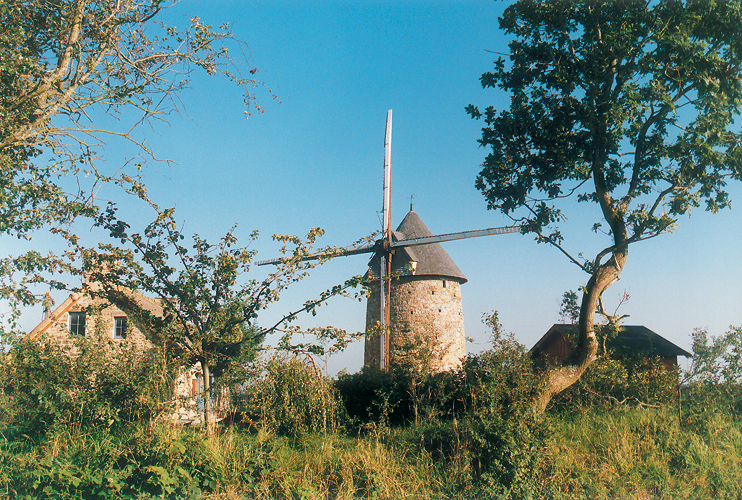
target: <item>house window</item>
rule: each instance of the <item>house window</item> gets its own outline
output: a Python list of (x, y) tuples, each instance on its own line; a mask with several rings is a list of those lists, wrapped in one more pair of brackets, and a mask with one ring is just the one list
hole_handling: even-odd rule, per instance
[(70, 332), (74, 335), (85, 336), (85, 312), (69, 312), (69, 324)]
[(126, 336), (126, 317), (114, 317), (114, 339), (124, 339)]

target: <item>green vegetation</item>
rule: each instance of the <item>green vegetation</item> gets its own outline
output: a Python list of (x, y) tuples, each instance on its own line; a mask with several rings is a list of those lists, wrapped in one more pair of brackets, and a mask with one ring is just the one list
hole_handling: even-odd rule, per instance
[[(72, 222), (93, 218), (101, 212), (97, 198), (102, 184), (118, 184), (144, 194), (140, 176), (142, 164), (157, 159), (147, 142), (146, 129), (180, 111), (180, 97), (197, 73), (222, 76), (242, 91), (245, 114), (262, 110), (255, 101), (255, 88), (263, 85), (252, 77), (244, 78), (239, 69), (247, 62), (229, 55), (243, 51), (246, 44), (233, 35), (227, 22), (216, 29), (193, 16), (186, 28), (178, 28), (161, 23), (163, 10), (179, 2), (156, 0), (79, 1), (75, 0), (3, 0), (0, 4), (0, 156), (0, 239), (31, 239), (37, 234), (52, 234), (62, 249), (77, 246), (86, 229)], [(11, 316), (0, 323), (0, 342), (10, 344), (25, 334), (18, 323), (22, 308), (40, 302), (47, 287), (40, 293), (34, 286), (43, 283), (56, 290), (69, 287), (60, 273), (79, 275), (77, 249), (50, 254), (35, 247), (18, 255), (0, 255), (0, 299), (10, 304)], [(103, 157), (105, 145), (118, 141), (131, 146), (129, 158), (138, 158), (135, 162), (108, 167)]]
[[(571, 257), (590, 276), (579, 309), (576, 294), (565, 295), (565, 311), (579, 320), (579, 356), (573, 365), (557, 369), (536, 364), (513, 336), (503, 332), (495, 313), (485, 320), (492, 330), (492, 350), (468, 358), (459, 372), (431, 373), (425, 340), (413, 345), (407, 362), (386, 373), (371, 368), (333, 380), (323, 376), (307, 353), (323, 354), (324, 346), (291, 344), (293, 311), (265, 330), (256, 326), (256, 315), (312, 266), (302, 261), (320, 230), (312, 230), (305, 243), (293, 237), (277, 237), (287, 244), (279, 270), (263, 281), (242, 281), (255, 252), (238, 244), (231, 230), (216, 244), (181, 234), (172, 212), (150, 202), (138, 177), (100, 172), (96, 161), (105, 136), (119, 136), (150, 153), (131, 128), (98, 131), (88, 117), (104, 111), (139, 124), (173, 111), (161, 105), (187, 85), (190, 68), (222, 74), (244, 90), (249, 105), (254, 82), (233, 72), (226, 44), (240, 45), (225, 26), (216, 31), (194, 18), (184, 31), (156, 24), (147, 39), (139, 27), (161, 12), (160, 0), (101, 2), (14, 0), (0, 4), (0, 92), (0, 236), (27, 237), (46, 227), (74, 248), (66, 256), (28, 254), (0, 257), (0, 298), (10, 301), (14, 311), (0, 341), (13, 349), (0, 351), (0, 497), (25, 499), (214, 498), (312, 499), (317, 498), (739, 498), (742, 479), (742, 330), (735, 328), (719, 339), (695, 332), (693, 367), (682, 377), (650, 358), (616, 358), (600, 353), (594, 317), (602, 308), (601, 294), (620, 276), (631, 244), (667, 232), (679, 216), (703, 203), (713, 212), (728, 205), (725, 182), (740, 178), (740, 134), (730, 130), (742, 101), (739, 29), (742, 12), (735, 3), (678, 2), (632, 3), (519, 2), (507, 8), (501, 27), (516, 38), (508, 67), (503, 60), (481, 82), (514, 93), (509, 112), (467, 108), (472, 117), (486, 119), (481, 145), (492, 148), (477, 183), (491, 205), (525, 225), (524, 230), (567, 253), (555, 224), (563, 218), (556, 203), (569, 195), (599, 205), (609, 241), (591, 262)], [(97, 337), (71, 339), (67, 346), (19, 341), (18, 308), (38, 301), (30, 286), (43, 282), (64, 289), (50, 274), (74, 270), (80, 255), (93, 259), (90, 273), (108, 300), (123, 288), (148, 292), (163, 298), (164, 318), (123, 307), (148, 329), (159, 348), (147, 353)], [(200, 361), (206, 394), (213, 374), (219, 390), (232, 397), (231, 413), (214, 429), (208, 398), (204, 401), (205, 427), (175, 427), (169, 418), (180, 401), (173, 396), (178, 370)], [(60, 185), (67, 176), (82, 179), (89, 175), (93, 184), (113, 181), (151, 205), (157, 218), (139, 233), (118, 216), (114, 204), (101, 211), (89, 197), (95, 186), (84, 184), (68, 194)], [(100, 254), (80, 248), (70, 222), (89, 216), (118, 243), (99, 245)], [(265, 334), (281, 326), (283, 354), (265, 359), (259, 348)], [(345, 332), (327, 327), (316, 331), (330, 352), (350, 341)], [(311, 312), (327, 298), (346, 290), (340, 285), (305, 303), (300, 311)]]
[[(524, 0), (510, 4), (500, 19), (500, 28), (512, 38), (507, 55), (496, 60), (492, 70), (481, 75), (481, 86), (509, 93), (509, 106), (466, 107), (468, 114), (484, 121), (479, 144), (488, 150), (475, 184), (487, 200), (488, 208), (500, 211), (534, 236), (537, 242), (551, 244), (587, 274), (578, 310), (575, 296), (569, 296), (570, 312), (578, 315), (578, 355), (544, 373), (539, 406), (544, 411), (553, 397), (576, 382), (599, 355), (599, 341), (594, 327), (596, 311), (603, 311), (602, 294), (619, 279), (629, 260), (629, 251), (635, 244), (673, 230), (680, 217), (703, 205), (711, 213), (730, 206), (728, 183), (742, 179), (739, 118), (742, 107), (742, 9), (737, 1), (576, 2), (569, 0)], [(580, 238), (566, 242), (559, 226), (570, 213), (579, 212), (588, 221)], [(593, 205), (576, 210), (574, 201)], [(591, 241), (588, 227), (599, 236)], [(580, 246), (592, 249), (583, 255)]]
[(533, 410), (540, 370), (510, 334), (503, 334), (495, 315), (485, 319), (493, 329), (493, 349), (468, 358), (460, 372), (418, 375), (403, 367), (389, 373), (371, 369), (333, 379), (325, 378), (309, 358), (285, 355), (255, 360), (232, 390), (234, 412), (210, 435), (203, 427), (173, 426), (166, 418), (169, 406), (167, 370), (158, 356), (138, 360), (139, 369), (116, 369), (132, 359), (126, 349), (79, 340), (77, 356), (69, 357), (53, 346), (21, 344), (3, 359), (0, 434), (0, 496), (11, 498), (262, 498), (266, 499), (389, 498), (741, 498), (737, 486), (742, 480), (742, 388), (731, 374), (738, 373), (735, 354), (741, 346), (737, 328), (716, 339), (697, 331), (694, 366), (684, 376), (682, 407), (678, 406), (678, 373), (661, 369), (649, 359), (604, 358), (591, 366), (580, 381), (554, 399), (545, 415)]

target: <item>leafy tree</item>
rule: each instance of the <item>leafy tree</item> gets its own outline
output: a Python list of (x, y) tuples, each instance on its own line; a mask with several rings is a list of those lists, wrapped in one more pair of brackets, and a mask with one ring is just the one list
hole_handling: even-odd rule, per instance
[(692, 347), (693, 356), (691, 365), (684, 375), (685, 381), (703, 383), (712, 385), (729, 384), (739, 384), (742, 380), (742, 328), (731, 326), (726, 333), (718, 337), (708, 336), (708, 332), (704, 329), (697, 329), (692, 333), (693, 343)]
[(575, 324), (579, 320), (580, 307), (578, 302), (579, 298), (577, 292), (568, 289), (563, 295), (559, 313), (562, 321), (568, 321), (572, 324)]
[[(106, 298), (133, 317), (141, 330), (159, 345), (167, 345), (179, 355), (187, 367), (200, 362), (204, 384), (205, 418), (208, 427), (211, 419), (210, 399), (212, 374), (216, 379), (229, 371), (240, 370), (255, 357), (258, 347), (268, 333), (284, 331), (281, 346), (290, 350), (292, 337), (299, 329), (285, 327), (302, 312), (311, 312), (333, 295), (341, 294), (359, 281), (360, 276), (321, 294), (318, 298), (305, 302), (299, 310), (288, 313), (270, 327), (259, 327), (256, 322), (259, 312), (278, 299), (284, 289), (307, 276), (309, 270), (318, 264), (301, 260), (310, 253), (310, 246), (323, 231), (315, 228), (307, 235), (306, 242), (294, 236), (273, 236), (285, 244), (282, 250), (286, 257), (266, 279), (244, 279), (257, 252), (248, 247), (257, 237), (257, 232), (253, 232), (247, 246), (238, 248), (233, 226), (217, 244), (212, 244), (197, 235), (193, 235), (191, 249), (185, 246), (186, 237), (177, 227), (173, 209), (162, 209), (151, 203), (158, 217), (140, 233), (130, 231), (130, 226), (118, 218), (115, 206), (111, 204), (97, 219), (97, 225), (110, 232), (110, 236), (121, 244), (100, 244), (100, 252), (86, 251), (88, 278), (86, 285), (88, 293)], [(128, 290), (139, 290), (158, 296), (163, 307), (163, 314), (151, 311), (142, 306)], [(333, 347), (343, 347), (349, 342), (345, 331), (337, 329), (320, 329), (323, 333), (332, 332)], [(326, 248), (319, 264), (331, 257), (334, 249)], [(311, 350), (321, 354), (323, 347), (313, 345)], [(306, 350), (308, 344), (300, 344), (299, 349)]]
[[(593, 320), (603, 292), (621, 276), (632, 244), (671, 231), (680, 216), (702, 205), (712, 213), (729, 205), (726, 183), (742, 175), (741, 137), (733, 125), (742, 103), (742, 8), (738, 2), (660, 1), (573, 2), (567, 1), (521, 1), (507, 7), (499, 26), (513, 38), (507, 60), (498, 58), (494, 71), (482, 74), (482, 86), (499, 88), (512, 94), (509, 108), (498, 113), (492, 105), (482, 112), (473, 104), (466, 107), (470, 116), (486, 121), (479, 143), (490, 150), (475, 183), (487, 199), (489, 209), (496, 209), (523, 224), (523, 231), (563, 252), (590, 277), (583, 289), (579, 321), (579, 348), (573, 358), (546, 373), (537, 405), (543, 410), (553, 396), (573, 384), (597, 357), (598, 347)], [(569, 253), (557, 226), (564, 218), (559, 204), (573, 200), (597, 205), (600, 216), (592, 228), (607, 235), (606, 246), (591, 260)]]
[[(169, 2), (159, 0), (6, 0), (0, 3), (0, 119), (0, 235), (30, 238), (33, 231), (43, 227), (74, 242), (76, 238), (69, 225), (76, 217), (93, 215), (95, 208), (93, 196), (96, 185), (113, 178), (128, 179), (126, 172), (106, 173), (95, 162), (106, 139), (115, 137), (133, 143), (137, 155), (151, 156), (148, 146), (134, 133), (139, 125), (162, 119), (177, 109), (177, 93), (187, 87), (194, 70), (223, 75), (243, 90), (248, 114), (254, 99), (253, 88), (260, 83), (240, 75), (240, 61), (230, 58), (228, 46), (243, 45), (226, 24), (216, 29), (193, 17), (187, 30), (179, 30), (154, 21)], [(11, 300), (13, 306), (28, 305), (36, 300), (27, 285), (44, 280), (43, 272), (65, 270), (64, 261), (56, 256), (30, 252), (17, 258), (7, 257), (0, 261), (0, 298)], [(105, 128), (99, 119), (107, 114), (114, 118), (121, 128)], [(62, 283), (51, 281), (52, 286), (63, 287)], [(63, 180), (77, 177), (77, 183)]]
[(709, 421), (710, 415), (718, 411), (727, 412), (736, 418), (742, 413), (742, 328), (731, 326), (727, 332), (719, 336), (709, 336), (705, 329), (696, 329), (692, 335), (693, 340), (692, 347), (693, 356), (690, 367), (682, 374), (684, 407), (689, 418), (697, 422)]

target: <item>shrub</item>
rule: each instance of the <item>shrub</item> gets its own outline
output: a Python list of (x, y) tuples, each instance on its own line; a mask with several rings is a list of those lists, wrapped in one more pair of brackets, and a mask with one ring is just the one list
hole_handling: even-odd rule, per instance
[(604, 357), (593, 363), (576, 383), (552, 399), (552, 413), (563, 411), (584, 411), (590, 408), (602, 408), (631, 405), (656, 407), (677, 405), (679, 384), (679, 368), (667, 369), (656, 356), (638, 356)]
[(284, 355), (277, 355), (266, 361), (262, 375), (248, 381), (241, 389), (239, 408), (243, 413), (243, 422), (283, 435), (295, 436), (309, 432), (330, 432), (338, 429), (342, 407), (330, 381), (323, 377), (310, 358), (301, 359)]
[(154, 418), (168, 410), (172, 402), (172, 392), (176, 369), (168, 363), (163, 351), (154, 349), (144, 353), (132, 345), (114, 343), (104, 339), (79, 337), (70, 349), (50, 342), (21, 342), (13, 348), (0, 376), (6, 396), (4, 403), (9, 414), (5, 424), (27, 432), (47, 429), (53, 425), (89, 424), (110, 426), (118, 423)]
[(411, 410), (411, 404), (404, 380), (397, 372), (382, 370), (375, 365), (366, 365), (358, 374), (340, 374), (334, 384), (348, 416), (348, 424), (351, 429), (357, 432), (362, 429), (381, 428), (387, 428), (406, 424), (410, 420)]

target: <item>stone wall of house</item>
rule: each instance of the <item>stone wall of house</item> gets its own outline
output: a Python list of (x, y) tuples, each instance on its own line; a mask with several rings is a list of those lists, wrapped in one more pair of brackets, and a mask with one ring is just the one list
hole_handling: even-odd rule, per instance
[[(390, 320), (391, 325), (390, 346), (390, 364), (416, 364), (434, 371), (443, 371), (458, 368), (466, 354), (464, 326), (460, 287), (459, 282), (445, 279), (404, 277), (392, 282)], [(379, 285), (372, 285), (367, 307), (366, 326), (367, 332), (372, 331), (380, 318)], [(371, 335), (366, 338), (364, 354), (364, 364), (378, 364), (381, 346), (380, 336)]]
[[(85, 313), (85, 336), (89, 338), (106, 338), (117, 344), (133, 345), (144, 355), (154, 347), (153, 343), (147, 339), (137, 326), (121, 309), (107, 302), (93, 299), (85, 295), (73, 294), (55, 310), (56, 315), (46, 327), (46, 319), (39, 327), (43, 329), (39, 336), (33, 336), (34, 341), (49, 341), (67, 348), (71, 355), (75, 354), (74, 341), (75, 335), (70, 330), (70, 313)], [(198, 423), (202, 421), (203, 405), (203, 390), (201, 366), (199, 362), (182, 371), (175, 382), (173, 412), (169, 418), (179, 423)], [(222, 418), (231, 409), (228, 389), (223, 389), (212, 398), (212, 406), (215, 419)], [(124, 338), (115, 338), (115, 321), (116, 317), (127, 317)]]
[(52, 323), (42, 334), (42, 338), (53, 340), (64, 346), (72, 346), (73, 335), (70, 331), (70, 313), (85, 313), (85, 337), (91, 337), (100, 336), (104, 338), (108, 338), (115, 342), (120, 343), (134, 344), (142, 352), (152, 349), (153, 345), (137, 327), (133, 321), (126, 319), (126, 336), (122, 339), (114, 338), (115, 317), (126, 317), (125, 313), (115, 306), (107, 303), (96, 301), (86, 296), (79, 296), (75, 295), (76, 301), (71, 307), (54, 319)]

